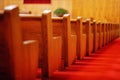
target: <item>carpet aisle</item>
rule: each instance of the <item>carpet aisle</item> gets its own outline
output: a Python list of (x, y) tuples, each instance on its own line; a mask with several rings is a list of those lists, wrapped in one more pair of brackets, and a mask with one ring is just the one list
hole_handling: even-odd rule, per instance
[(74, 64), (67, 68), (63, 71), (56, 71), (53, 78), (49, 79), (50, 80), (120, 80), (120, 39), (117, 39), (108, 45), (104, 47), (95, 53), (92, 53), (89, 57), (85, 57), (84, 60), (76, 61), (75, 64)]

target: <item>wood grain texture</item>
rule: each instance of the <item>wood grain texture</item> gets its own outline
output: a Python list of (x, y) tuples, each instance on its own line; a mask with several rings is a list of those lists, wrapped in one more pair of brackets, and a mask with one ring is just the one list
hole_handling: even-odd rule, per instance
[(99, 20), (107, 22), (115, 22), (119, 23), (120, 22), (119, 18), (120, 20), (120, 15), (119, 17), (120, 11), (120, 7), (119, 9), (120, 5), (120, 0), (108, 0), (110, 1), (106, 0), (74, 0), (72, 6), (72, 14), (73, 18), (77, 17), (78, 16), (82, 16), (86, 18), (87, 17), (91, 17), (97, 20)]

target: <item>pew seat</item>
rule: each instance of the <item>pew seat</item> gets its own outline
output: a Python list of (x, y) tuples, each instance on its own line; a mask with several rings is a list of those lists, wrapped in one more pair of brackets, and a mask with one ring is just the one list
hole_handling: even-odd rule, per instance
[[(50, 23), (47, 19), (46, 22), (45, 24), (43, 24), (45, 21), (42, 20), (44, 20), (43, 17), (40, 16), (42, 15), (38, 15), (29, 14), (25, 15), (20, 15), (21, 19), (21, 25), (23, 33), (23, 40), (27, 40), (31, 39), (33, 40), (37, 40), (39, 44), (39, 62), (38, 66), (41, 68), (43, 68), (45, 67), (41, 67), (46, 65), (47, 66), (49, 66), (44, 68), (46, 69), (43, 69), (45, 70), (41, 69), (43, 72), (43, 74), (41, 75), (48, 77), (49, 77), (53, 76), (54, 72), (60, 68), (61, 67), (62, 49), (62, 37), (57, 35), (53, 35), (52, 28), (52, 23), (51, 21)], [(49, 12), (49, 14), (45, 14), (46, 16), (44, 18), (49, 18), (49, 20), (51, 20), (51, 16), (47, 16), (52, 14), (50, 14)], [(45, 32), (45, 35), (42, 34), (44, 30), (44, 26), (43, 28), (44, 25), (45, 27), (48, 26), (47, 28), (45, 28), (47, 32), (46, 34)], [(47, 43), (44, 43), (43, 45), (43, 41), (49, 41), (47, 42), (49, 43), (46, 47), (46, 49), (44, 48)], [(44, 39), (44, 40), (42, 38), (43, 36), (48, 37), (49, 40)], [(46, 62), (43, 61), (47, 59), (45, 59), (46, 58), (49, 60)], [(44, 59), (43, 57), (43, 56), (47, 56)], [(51, 25), (50, 29), (49, 29), (49, 25), (50, 25)], [(50, 37), (48, 36), (47, 35), (47, 34), (51, 36)], [(48, 51), (50, 50), (51, 52)], [(48, 32), (48, 28), (49, 30)], [(44, 50), (44, 54), (43, 52)], [(47, 51), (49, 52), (46, 52)], [(46, 63), (48, 64), (45, 64)], [(48, 68), (48, 71), (47, 69)], [(48, 23), (49, 22), (49, 24)]]

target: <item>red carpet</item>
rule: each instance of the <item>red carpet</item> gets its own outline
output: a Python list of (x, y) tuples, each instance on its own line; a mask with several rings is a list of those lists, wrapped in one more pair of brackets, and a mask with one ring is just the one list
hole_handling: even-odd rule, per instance
[(91, 56), (87, 57), (86, 56), (84, 60), (76, 61), (76, 63), (75, 64), (70, 66), (71, 67), (66, 68), (66, 70), (62, 71), (56, 71), (53, 78), (47, 80), (120, 80), (120, 39), (117, 39), (111, 43), (98, 51), (97, 52), (92, 54)]

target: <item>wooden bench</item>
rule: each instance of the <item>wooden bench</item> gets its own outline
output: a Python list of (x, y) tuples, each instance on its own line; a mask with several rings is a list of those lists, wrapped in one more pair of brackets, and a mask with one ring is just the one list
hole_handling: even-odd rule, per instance
[(111, 26), (111, 33), (112, 35), (111, 34), (112, 42), (115, 38), (115, 23), (112, 23)]
[(69, 66), (74, 63), (74, 61), (76, 58), (76, 35), (72, 34), (71, 31), (70, 19), (70, 15), (68, 14), (67, 14), (62, 17), (61, 18), (55, 17), (52, 18), (53, 30), (53, 34), (56, 36), (57, 35), (62, 37), (62, 61), (64, 65), (65, 66)]
[(108, 23), (105, 23), (105, 30), (106, 36), (105, 45), (109, 44), (108, 43)]
[(112, 43), (112, 23), (110, 23), (110, 40)]
[(83, 30), (82, 26), (83, 28), (82, 24), (83, 26), (82, 21), (82, 17), (77, 17), (77, 19), (72, 19), (71, 21), (71, 25), (72, 29), (71, 27), (72, 34), (78, 35), (77, 36), (77, 59), (79, 60), (84, 58), (86, 54), (86, 37), (84, 33), (83, 35)]
[(97, 29), (98, 37), (98, 49), (102, 48), (101, 47), (100, 45), (102, 45), (100, 43), (101, 39), (100, 35), (101, 37), (101, 25), (100, 21), (98, 22), (96, 22)]
[(86, 36), (86, 54), (88, 57), (91, 53), (93, 48), (93, 34), (90, 32), (92, 32), (90, 19), (85, 19), (87, 20), (83, 21), (83, 34), (87, 34), (83, 36)]
[(105, 24), (101, 23), (101, 41), (100, 41), (101, 43), (101, 47), (105, 46), (104, 45), (104, 33), (103, 35), (104, 30), (104, 26), (103, 25)]
[(110, 34), (111, 36), (110, 29), (110, 23), (108, 23), (108, 43), (110, 43)]
[(96, 23), (95, 19), (91, 25), (93, 28), (93, 52), (96, 52), (99, 47), (100, 38), (99, 34), (100, 36), (99, 31), (100, 33), (99, 29), (100, 31), (99, 22), (97, 25), (97, 21)]
[[(25, 41), (23, 43), (22, 38), (22, 34), (20, 24), (20, 19), (18, 15), (19, 11), (18, 7), (14, 5), (11, 6), (5, 7), (5, 8), (3, 12), (4, 13), (0, 13), (0, 80), (26, 80), (35, 79), (36, 75), (37, 63), (38, 57), (37, 59), (38, 53), (38, 45), (37, 41), (33, 40)], [(28, 63), (28, 60), (30, 61), (32, 62)], [(33, 57), (32, 59), (31, 61), (31, 57)], [(32, 65), (33, 64), (35, 65)]]
[(106, 29), (105, 23), (102, 23), (103, 35), (103, 46), (107, 45), (106, 44), (106, 33), (105, 29)]
[(21, 17), (21, 25), (23, 33), (23, 40), (27, 40), (31, 39), (36, 40), (39, 42), (39, 65), (42, 71), (42, 78), (44, 79), (46, 77), (52, 77), (55, 71), (59, 69), (61, 64), (61, 60), (62, 46), (62, 40), (60, 36), (56, 35), (53, 34), (53, 30), (54, 30), (52, 23), (51, 14), (51, 12), (46, 10), (42, 13), (42, 17), (41, 15), (35, 16), (37, 15), (23, 15), (19, 16)]
[(106, 23), (106, 30), (107, 36), (107, 40), (106, 44), (109, 44), (109, 35), (110, 37), (109, 32), (109, 23)]
[(120, 37), (119, 36), (119, 24), (116, 23), (116, 38)]
[[(39, 64), (40, 64), (42, 72), (42, 78), (51, 77), (54, 75), (55, 70), (57, 70), (62, 67), (61, 66), (61, 62), (63, 61), (64, 65), (67, 66), (71, 65), (74, 61), (76, 59), (76, 55), (77, 55), (77, 59), (83, 59), (85, 55), (90, 55), (93, 49), (94, 49), (95, 52), (97, 49), (98, 41), (100, 47), (104, 46), (108, 41), (110, 36), (110, 41), (116, 39), (118, 36), (119, 30), (119, 25), (117, 24), (109, 24), (110, 28), (108, 30), (108, 26), (107, 24), (105, 28), (105, 23), (100, 23), (96, 25), (96, 22), (91, 23), (89, 19), (84, 22), (81, 21), (83, 20), (79, 17), (75, 20), (70, 20), (70, 15), (67, 14), (63, 16), (65, 17), (59, 18), (51, 18), (51, 12), (47, 10), (42, 13), (42, 15), (38, 15), (38, 16), (32, 14), (24, 15), (20, 15), (19, 17), (19, 10), (17, 6), (13, 5), (13, 6), (6, 7), (4, 11), (0, 12), (0, 80), (35, 80), (36, 76), (36, 72)], [(98, 36), (100, 40), (100, 41), (97, 40)], [(106, 32), (110, 30), (109, 34)], [(93, 46), (93, 41), (95, 41), (95, 43)], [(99, 36), (96, 35), (98, 35), (97, 31), (99, 32)], [(99, 27), (96, 26), (98, 25)], [(98, 30), (96, 29), (99, 28)]]

